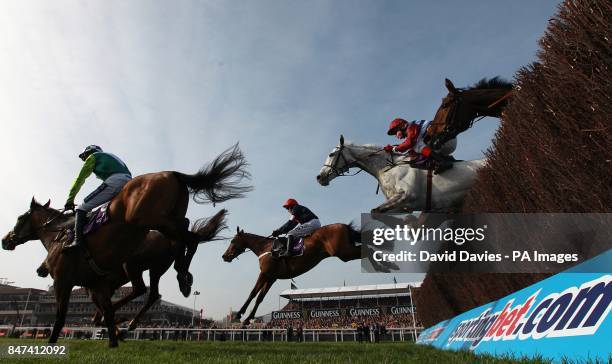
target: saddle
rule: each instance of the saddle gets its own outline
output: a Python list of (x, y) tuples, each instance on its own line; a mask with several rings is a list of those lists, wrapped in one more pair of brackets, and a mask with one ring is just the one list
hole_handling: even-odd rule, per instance
[[(272, 247), (271, 252), (272, 258), (281, 258), (281, 253), (285, 251), (288, 241), (287, 237), (277, 237), (274, 241)], [(303, 253), (305, 244), (304, 243), (305, 238), (312, 234), (302, 237), (296, 242), (294, 244), (288, 256), (284, 256), (284, 258), (289, 258), (301, 256)]]
[(435, 174), (439, 174), (453, 167), (454, 163), (460, 161), (453, 158), (455, 157), (442, 155), (438, 155), (434, 158), (419, 158), (408, 163), (412, 168), (426, 170), (433, 170)]

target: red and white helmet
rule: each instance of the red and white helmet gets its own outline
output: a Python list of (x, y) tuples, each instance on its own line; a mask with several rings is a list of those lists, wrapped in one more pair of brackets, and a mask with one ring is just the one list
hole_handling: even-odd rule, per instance
[(292, 198), (288, 198), (283, 205), (283, 207), (287, 208), (293, 206), (297, 205), (298, 204), (297, 200), (296, 200)]
[(400, 118), (396, 118), (390, 123), (389, 128), (387, 134), (390, 135), (395, 135), (398, 130), (402, 129), (407, 127), (409, 123), (405, 120)]

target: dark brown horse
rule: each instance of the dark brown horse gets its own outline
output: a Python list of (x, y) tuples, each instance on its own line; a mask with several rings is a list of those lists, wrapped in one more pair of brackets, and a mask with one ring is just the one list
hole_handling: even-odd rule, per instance
[[(142, 241), (137, 242), (137, 247), (134, 252), (123, 265), (123, 269), (116, 272), (111, 272), (103, 277), (93, 275), (88, 271), (81, 269), (88, 275), (82, 279), (75, 278), (76, 282), (89, 289), (92, 299), (98, 308), (104, 315), (106, 323), (109, 329), (109, 336), (115, 333), (114, 326), (114, 321), (107, 321), (109, 317), (106, 311), (108, 306), (103, 304), (100, 294), (104, 297), (110, 292), (111, 297), (115, 290), (130, 281), (132, 282), (132, 293), (110, 306), (112, 312), (119, 308), (131, 300), (146, 292), (146, 287), (142, 278), (142, 273), (146, 270), (150, 270), (150, 292), (146, 303), (130, 323), (130, 329), (135, 328), (138, 320), (160, 297), (158, 286), (160, 277), (166, 272), (174, 260), (174, 256), (184, 253), (181, 245), (170, 240), (157, 231), (150, 231)], [(15, 227), (2, 239), (3, 249), (12, 250), (17, 246), (32, 240), (40, 240), (48, 252), (48, 256), (43, 264), (39, 269), (39, 274), (46, 270), (54, 279), (55, 294), (58, 295), (57, 286), (65, 281), (57, 280), (57, 274), (66, 271), (74, 272), (88, 264), (80, 262), (77, 255), (62, 253), (63, 241), (57, 241), (58, 236), (64, 228), (64, 222), (70, 218), (49, 207), (50, 201), (43, 206), (32, 199), (29, 210), (18, 218)], [(214, 240), (221, 229), (225, 228), (224, 218), (227, 210), (221, 210), (211, 218), (198, 220), (193, 226), (191, 231), (200, 237), (201, 241), (207, 241)], [(99, 323), (99, 312), (93, 319)], [(74, 267), (65, 267), (66, 263), (73, 263)], [(63, 320), (65, 313), (61, 317), (58, 307), (58, 317)], [(92, 276), (96, 277), (88, 281)]]
[[(158, 230), (167, 237), (180, 243), (183, 250), (187, 247), (187, 255), (182, 262), (177, 261), (175, 266), (183, 277), (187, 277), (187, 268), (196, 250), (200, 238), (196, 233), (189, 231), (189, 222), (185, 217), (190, 193), (194, 194), (195, 202), (221, 202), (232, 198), (241, 197), (250, 187), (240, 185), (240, 180), (249, 175), (245, 170), (246, 162), (238, 147), (234, 146), (220, 155), (207, 167), (192, 175), (187, 175), (177, 172), (160, 172), (136, 177), (126, 184), (122, 190), (110, 203), (108, 208), (110, 221), (88, 236), (85, 242), (87, 248), (56, 255), (57, 260), (53, 263), (51, 273), (54, 279), (54, 290), (56, 301), (56, 320), (49, 341), (55, 343), (64, 324), (71, 291), (74, 286), (84, 286), (95, 292), (95, 301), (104, 313), (104, 319), (109, 329), (109, 345), (114, 348), (118, 345), (114, 327), (114, 312), (111, 299), (113, 290), (107, 281), (119, 281), (124, 273), (123, 266), (151, 230)], [(10, 233), (2, 241), (4, 249), (11, 250), (18, 244), (28, 240), (26, 237)], [(31, 209), (18, 220), (17, 225), (29, 214), (35, 214)], [(39, 220), (41, 210), (36, 208)], [(105, 272), (102, 278), (100, 272)]]
[[(118, 301), (113, 303), (113, 308), (115, 312), (130, 301), (146, 293), (146, 287), (142, 275), (145, 271), (149, 270), (149, 292), (145, 304), (130, 322), (128, 328), (129, 332), (137, 327), (138, 322), (151, 306), (161, 298), (159, 291), (159, 279), (164, 275), (175, 260), (175, 256), (183, 253), (179, 244), (169, 239), (157, 231), (150, 231), (145, 239), (124, 265), (126, 274), (118, 281), (109, 283), (116, 289), (132, 281), (132, 291)], [(200, 236), (200, 243), (219, 239), (218, 234), (227, 227), (225, 219), (228, 210), (222, 209), (211, 217), (198, 220), (193, 224), (191, 231)], [(100, 325), (103, 313), (100, 306), (91, 321), (96, 325)], [(54, 249), (53, 253), (59, 253), (61, 249)], [(47, 265), (47, 259), (43, 264)]]
[(449, 92), (442, 102), (427, 130), (427, 135), (430, 140), (429, 144), (436, 148), (469, 128), (476, 118), (488, 116), (493, 117), (500, 117), (503, 110), (507, 105), (512, 93), (513, 88), (512, 84), (498, 77), (483, 79), (474, 85), (464, 89), (456, 88), (450, 80), (445, 79), (445, 85)]
[(302, 256), (278, 259), (274, 258), (270, 254), (273, 242), (273, 238), (247, 233), (237, 227), (237, 232), (226, 251), (222, 257), (224, 261), (230, 262), (249, 248), (259, 259), (260, 272), (255, 285), (245, 303), (237, 313), (235, 319), (240, 319), (247, 309), (253, 298), (257, 295), (256, 303), (248, 317), (244, 320), (244, 324), (249, 324), (250, 320), (254, 318), (258, 307), (275, 281), (279, 279), (290, 279), (298, 276), (308, 271), (314, 267), (322, 260), (329, 257), (336, 257), (345, 262), (361, 258), (361, 246), (356, 244), (360, 242), (360, 233), (349, 224), (334, 224), (323, 226), (304, 240), (304, 251)]

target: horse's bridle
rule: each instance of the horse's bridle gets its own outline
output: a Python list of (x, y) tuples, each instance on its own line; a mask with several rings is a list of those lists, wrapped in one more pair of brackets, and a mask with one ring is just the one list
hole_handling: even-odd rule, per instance
[[(338, 157), (336, 158), (332, 164), (324, 164), (324, 167), (327, 167), (331, 169), (338, 177), (343, 176), (347, 176), (346, 172), (348, 172), (350, 168), (348, 166), (348, 161), (344, 155), (343, 152), (344, 148), (344, 144), (342, 144), (338, 147), (338, 150), (331, 153), (337, 153)], [(338, 170), (337, 166), (340, 160), (341, 157), (343, 161), (346, 168), (346, 169), (342, 170)], [(360, 172), (361, 172), (361, 170), (354, 174), (354, 175)]]
[[(347, 166), (349, 165), (348, 161), (344, 155), (343, 152), (345, 146), (342, 144), (338, 147), (338, 150), (331, 153), (338, 153), (338, 158), (336, 158), (332, 164), (324, 164), (324, 167), (330, 168), (338, 177), (347, 176), (354, 176), (358, 174), (364, 170), (360, 166), (358, 171), (352, 174), (346, 173), (351, 169)], [(383, 148), (369, 154), (365, 158), (359, 159), (355, 159), (356, 162), (359, 162), (372, 156), (385, 149)], [(337, 165), (341, 157), (346, 167), (346, 170), (338, 170)], [(390, 164), (394, 163), (391, 159)]]
[[(235, 254), (232, 259), (238, 259), (240, 255), (241, 255), (246, 252), (247, 249), (251, 250), (245, 243), (242, 248), (236, 250)], [(263, 238), (259, 241), (256, 243), (258, 244), (267, 240), (274, 238), (272, 235), (267, 236), (269, 237), (265, 237)]]

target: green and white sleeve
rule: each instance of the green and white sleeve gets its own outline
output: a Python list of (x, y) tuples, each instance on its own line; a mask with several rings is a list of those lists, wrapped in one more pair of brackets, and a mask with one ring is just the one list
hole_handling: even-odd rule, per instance
[(80, 190), (86, 179), (93, 173), (96, 164), (95, 155), (91, 155), (85, 160), (84, 164), (75, 180), (74, 181), (68, 195), (67, 202), (73, 203), (76, 196)]

